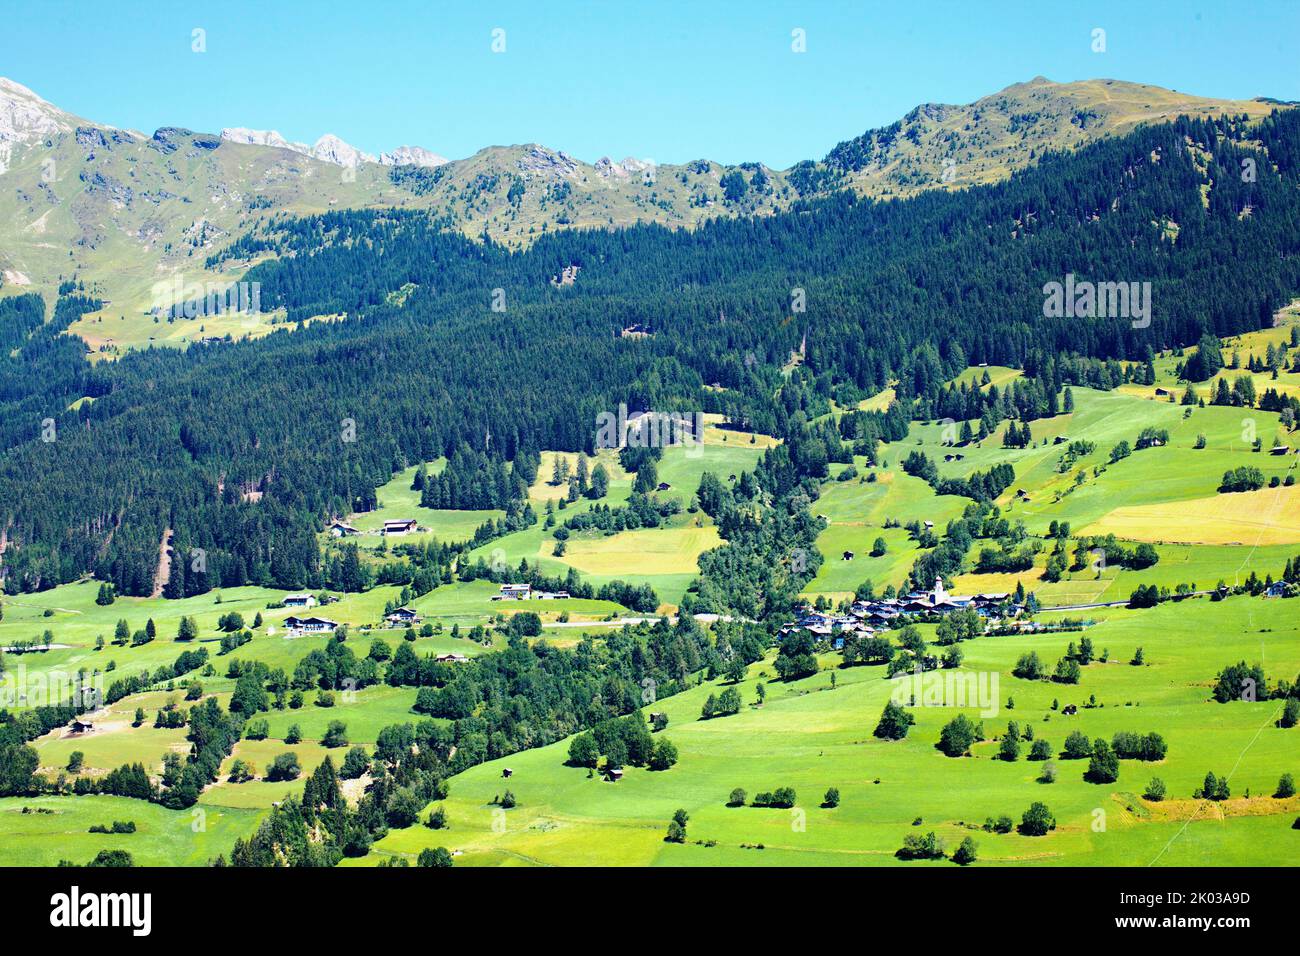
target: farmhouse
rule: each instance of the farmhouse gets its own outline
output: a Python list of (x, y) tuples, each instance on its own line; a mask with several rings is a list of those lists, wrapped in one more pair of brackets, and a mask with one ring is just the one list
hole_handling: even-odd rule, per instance
[(394, 627), (407, 626), (419, 622), (421, 618), (417, 612), (409, 608), (404, 607), (400, 607), (388, 614), (385, 619), (389, 625)]
[(556, 591), (549, 591), (533, 590), (530, 584), (506, 584), (501, 586), (499, 594), (492, 596), (491, 600), (561, 600), (570, 598), (570, 593), (564, 590)]
[(89, 732), (93, 729), (93, 724), (89, 722), (84, 722), (78, 719), (74, 719), (70, 726), (70, 732), (74, 734), (81, 734)]
[(1289, 446), (1281, 443), (1277, 443), (1270, 450), (1270, 454), (1275, 455), (1284, 455), (1288, 454), (1290, 450)]
[(455, 653), (449, 653), (436, 656), (435, 661), (439, 663), (450, 663), (459, 664), (468, 663), (469, 659), (467, 656)]
[(333, 537), (338, 538), (355, 535), (359, 533), (356, 528), (344, 522), (336, 521), (329, 525), (327, 529), (328, 533)]
[(324, 618), (312, 616), (308, 617), (289, 616), (285, 620), (285, 625), (291, 632), (302, 633), (331, 633), (339, 626), (337, 622)]
[(404, 535), (413, 532), (417, 529), (417, 522), (413, 519), (397, 519), (384, 521), (382, 533), (386, 535)]
[(874, 603), (861, 606), (855, 605), (852, 612), (861, 622), (870, 626), (879, 627), (889, 626), (895, 619), (899, 617), (901, 612), (893, 606), (883, 606)]
[(796, 621), (784, 623), (780, 629), (782, 636), (801, 630), (810, 633), (817, 641), (829, 641), (835, 649), (840, 649), (848, 636), (856, 634), (871, 636), (875, 631), (854, 615), (830, 615), (814, 611), (805, 611)]
[(282, 602), (285, 607), (294, 607), (309, 608), (314, 606), (318, 603), (315, 596), (307, 593), (300, 594), (289, 594), (284, 597)]

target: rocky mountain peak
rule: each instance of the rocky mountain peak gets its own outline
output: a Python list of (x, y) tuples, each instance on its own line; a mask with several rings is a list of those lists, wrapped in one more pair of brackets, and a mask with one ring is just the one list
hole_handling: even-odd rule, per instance
[(576, 176), (579, 168), (578, 163), (566, 153), (536, 144), (529, 144), (516, 164), (520, 170), (527, 173), (558, 175), (568, 177)]
[(379, 163), (390, 166), (407, 165), (434, 167), (448, 163), (447, 159), (422, 147), (405, 145), (378, 157), (358, 149), (332, 133), (323, 135), (312, 145), (288, 140), (275, 130), (260, 130), (239, 127), (223, 129), (221, 135), (223, 140), (242, 144), (284, 149), (341, 167), (355, 167), (363, 163)]
[(434, 167), (446, 164), (450, 160), (425, 148), (417, 146), (403, 145), (390, 152), (382, 152), (379, 158), (380, 163), (387, 166), (411, 165), (425, 167)]
[(259, 130), (244, 128), (226, 128), (221, 131), (221, 140), (249, 145), (255, 145), (286, 149), (305, 155), (310, 155), (312, 149), (306, 144), (287, 141), (277, 130)]
[(311, 155), (319, 160), (343, 167), (355, 167), (363, 163), (373, 163), (377, 161), (374, 156), (360, 151), (333, 134), (326, 134), (317, 140), (311, 151)]
[(24, 86), (6, 78), (0, 77), (0, 142), (19, 143), (31, 143), (72, 128), (72, 118)]

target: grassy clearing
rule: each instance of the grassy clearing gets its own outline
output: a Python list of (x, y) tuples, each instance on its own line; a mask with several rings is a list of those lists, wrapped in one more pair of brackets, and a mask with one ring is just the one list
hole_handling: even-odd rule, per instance
[[(1003, 366), (995, 366), (972, 367), (967, 369), (952, 380), (956, 384), (964, 384), (968, 386), (980, 385), (985, 388), (992, 384), (1002, 390), (1010, 383), (1024, 374), (1022, 370)], [(986, 374), (990, 381), (985, 385), (983, 381)]]
[(1300, 541), (1300, 485), (1240, 493), (1216, 495), (1215, 497), (1167, 504), (1163, 503), (1117, 508), (1089, 527), (1093, 533), (1113, 533), (1120, 537), (1142, 541), (1163, 541), (1170, 540), (1210, 544), (1292, 544)]
[[(490, 519), (497, 520), (504, 517), (504, 511), (492, 509), (463, 511), (425, 508), (420, 506), (420, 492), (413, 490), (411, 485), (419, 465), (412, 465), (397, 474), (377, 491), (379, 507), (372, 511), (351, 515), (347, 521), (363, 534), (345, 539), (369, 551), (399, 543), (423, 542), (432, 538), (445, 542), (459, 542), (471, 539), (477, 528)], [(424, 531), (390, 539), (378, 534), (385, 521), (413, 518)], [(446, 459), (440, 459), (425, 465), (429, 474), (437, 474), (445, 467)]]
[[(78, 864), (88, 863), (100, 850), (121, 849), (130, 852), (137, 866), (202, 866), (219, 854), (228, 855), (236, 839), (253, 833), (262, 814), (256, 810), (199, 806), (187, 811), (172, 811), (143, 801), (108, 796), (0, 798), (0, 866), (54, 866), (66, 859)], [(134, 821), (138, 830), (132, 834), (90, 834), (91, 825), (110, 825), (115, 821)], [(23, 813), (25, 807), (34, 812)]]
[(1297, 550), (1291, 546), (1250, 547), (1221, 545), (1189, 545), (1160, 543), (1156, 546), (1161, 559), (1155, 566), (1139, 571), (1112, 566), (1099, 573), (1091, 568), (1066, 573), (1059, 582), (1049, 583), (1041, 579), (1051, 549), (1039, 553), (1033, 569), (1021, 573), (993, 574), (964, 574), (957, 577), (954, 586), (956, 593), (974, 593), (994, 591), (1013, 591), (1018, 583), (1035, 592), (1045, 605), (1060, 605), (1126, 600), (1140, 583), (1175, 589), (1179, 584), (1194, 584), (1198, 590), (1213, 587), (1221, 580), (1233, 585), (1243, 583), (1253, 570), (1261, 579), (1270, 573), (1276, 578)]
[[(718, 543), (706, 517), (682, 514), (665, 528), (636, 530), (605, 537), (582, 535), (571, 538), (565, 556), (554, 557), (554, 538), (541, 524), (502, 537), (470, 552), (469, 559), (518, 565), (522, 559), (537, 565), (547, 574), (562, 576), (575, 567), (596, 587), (617, 579), (653, 587), (666, 608), (675, 607), (698, 572), (696, 563), (700, 553)], [(658, 480), (671, 486), (659, 496), (679, 499), (684, 507), (688, 506), (706, 470), (725, 480), (755, 466), (764, 446), (736, 440), (740, 433), (727, 433), (728, 442), (700, 446), (667, 448), (657, 466)], [(548, 500), (557, 506), (567, 489), (549, 484), (558, 452), (543, 452), (537, 480), (529, 492), (534, 509), (542, 515)], [(612, 507), (627, 503), (633, 479), (617, 465), (617, 454), (610, 450), (598, 453), (611, 475), (609, 494), (598, 503)], [(596, 502), (581, 498), (556, 511), (557, 522), (589, 510)], [(576, 465), (576, 455), (565, 455), (571, 466)], [(693, 527), (698, 518), (703, 527)]]
[[(953, 449), (942, 445), (943, 427), (937, 424), (915, 425), (906, 440), (887, 447), (888, 459), (900, 459), (915, 447), (935, 459), (942, 475), (960, 477), (1005, 461), (1015, 466), (1016, 482), (998, 502), (1013, 519), (1022, 519), (1032, 533), (1043, 533), (1053, 519), (1070, 521), (1076, 534), (1117, 508), (1190, 501), (1215, 496), (1224, 471), (1243, 465), (1257, 466), (1267, 478), (1286, 476), (1295, 459), (1251, 452), (1251, 443), (1258, 435), (1268, 447), (1279, 430), (1278, 414), (1224, 407), (1190, 408), (1159, 401), (1148, 401), (1119, 391), (1104, 393), (1075, 387), (1073, 413), (1031, 423), (1035, 444), (1025, 449), (1002, 449), (1000, 431), (984, 441)], [(1111, 449), (1123, 439), (1132, 445), (1141, 430), (1148, 426), (1169, 431), (1169, 444), (1136, 452), (1115, 464), (1107, 462)], [(1092, 441), (1096, 448), (1062, 472), (1060, 465), (1068, 440)], [(944, 454), (962, 453), (961, 461), (944, 462)], [(1016, 492), (1024, 489), (1030, 501), (1016, 501)], [(1206, 437), (1206, 448), (1194, 448), (1200, 434)]]
[(606, 537), (574, 537), (570, 539), (563, 560), (585, 574), (609, 577), (623, 575), (666, 575), (697, 572), (696, 564), (700, 555), (722, 543), (715, 528), (711, 525), (702, 527), (686, 527), (629, 531)]

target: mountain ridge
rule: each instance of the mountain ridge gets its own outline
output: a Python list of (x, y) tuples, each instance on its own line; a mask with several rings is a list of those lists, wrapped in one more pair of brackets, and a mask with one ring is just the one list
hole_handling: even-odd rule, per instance
[[(89, 121), (65, 112), (14, 81), (0, 79), (0, 236), (0, 294), (52, 287), (72, 275), (95, 287), (108, 306), (78, 322), (71, 330), (105, 353), (147, 343), (187, 345), (192, 334), (154, 325), (151, 311), (173, 303), (159, 300), (159, 288), (183, 284), (229, 283), (259, 259), (239, 256), (240, 240), (265, 230), (274, 216), (312, 214), (340, 208), (422, 208), (448, 229), (522, 248), (553, 229), (617, 228), (643, 221), (690, 228), (715, 217), (767, 216), (805, 198), (844, 189), (875, 199), (899, 198), (929, 189), (958, 189), (998, 181), (1047, 154), (1180, 114), (1205, 117), (1227, 112), (1261, 118), (1280, 104), (1209, 99), (1107, 78), (1060, 84), (1038, 76), (964, 105), (922, 104), (894, 123), (844, 140), (819, 160), (808, 159), (782, 171), (757, 163), (723, 164), (704, 159), (661, 165), (629, 157), (617, 163), (606, 155), (589, 164), (562, 150), (536, 143), (486, 147), (465, 158), (448, 161), (420, 147), (403, 146), (374, 158), (329, 133), (309, 147), (271, 131), (229, 126), (216, 135), (166, 126), (150, 135)], [(239, 336), (270, 331), (265, 320), (225, 330)]]

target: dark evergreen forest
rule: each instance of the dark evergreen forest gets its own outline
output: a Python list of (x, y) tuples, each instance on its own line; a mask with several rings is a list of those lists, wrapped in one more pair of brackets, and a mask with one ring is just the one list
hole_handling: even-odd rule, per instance
[[(1055, 401), (1056, 387), (1097, 373), (1097, 360), (1147, 359), (1155, 351), (1261, 327), (1300, 287), (1300, 116), (1291, 110), (1257, 124), (1180, 120), (1055, 156), (997, 185), (881, 203), (839, 193), (806, 202), (785, 214), (750, 220), (716, 220), (692, 232), (653, 227), (552, 233), (522, 252), (449, 234), (424, 213), (355, 211), (276, 221), (246, 244), (282, 255), (249, 271), (265, 308), (284, 307), (291, 318), (347, 314), (258, 340), (141, 351), (92, 367), (80, 342), (58, 333), (95, 301), (65, 289), (49, 323), (37, 294), (0, 299), (0, 517), (8, 591), (50, 587), (91, 570), (125, 594), (149, 593), (166, 528), (179, 555), (205, 549), (203, 589), (251, 581), (294, 588), (319, 584), (324, 572), (315, 536), (327, 518), (374, 505), (375, 488), (408, 463), (457, 454), (491, 485), (434, 482), (429, 496), (500, 503), (519, 495), (501, 465), (544, 448), (593, 451), (597, 413), (627, 407), (722, 412), (759, 430), (793, 440), (828, 397), (851, 402), (899, 378), (904, 419), (956, 406), (943, 381), (970, 363), (1022, 366), (1035, 375), (1021, 401)], [(1152, 282), (1153, 319), (1145, 329), (1125, 319), (1045, 319), (1042, 286), (1069, 273), (1085, 281)], [(780, 368), (806, 340), (806, 361), (791, 385)], [(571, 286), (552, 281), (573, 264), (581, 268)], [(654, 331), (645, 338), (619, 335), (635, 323)], [(804, 535), (774, 525), (772, 539)]]

